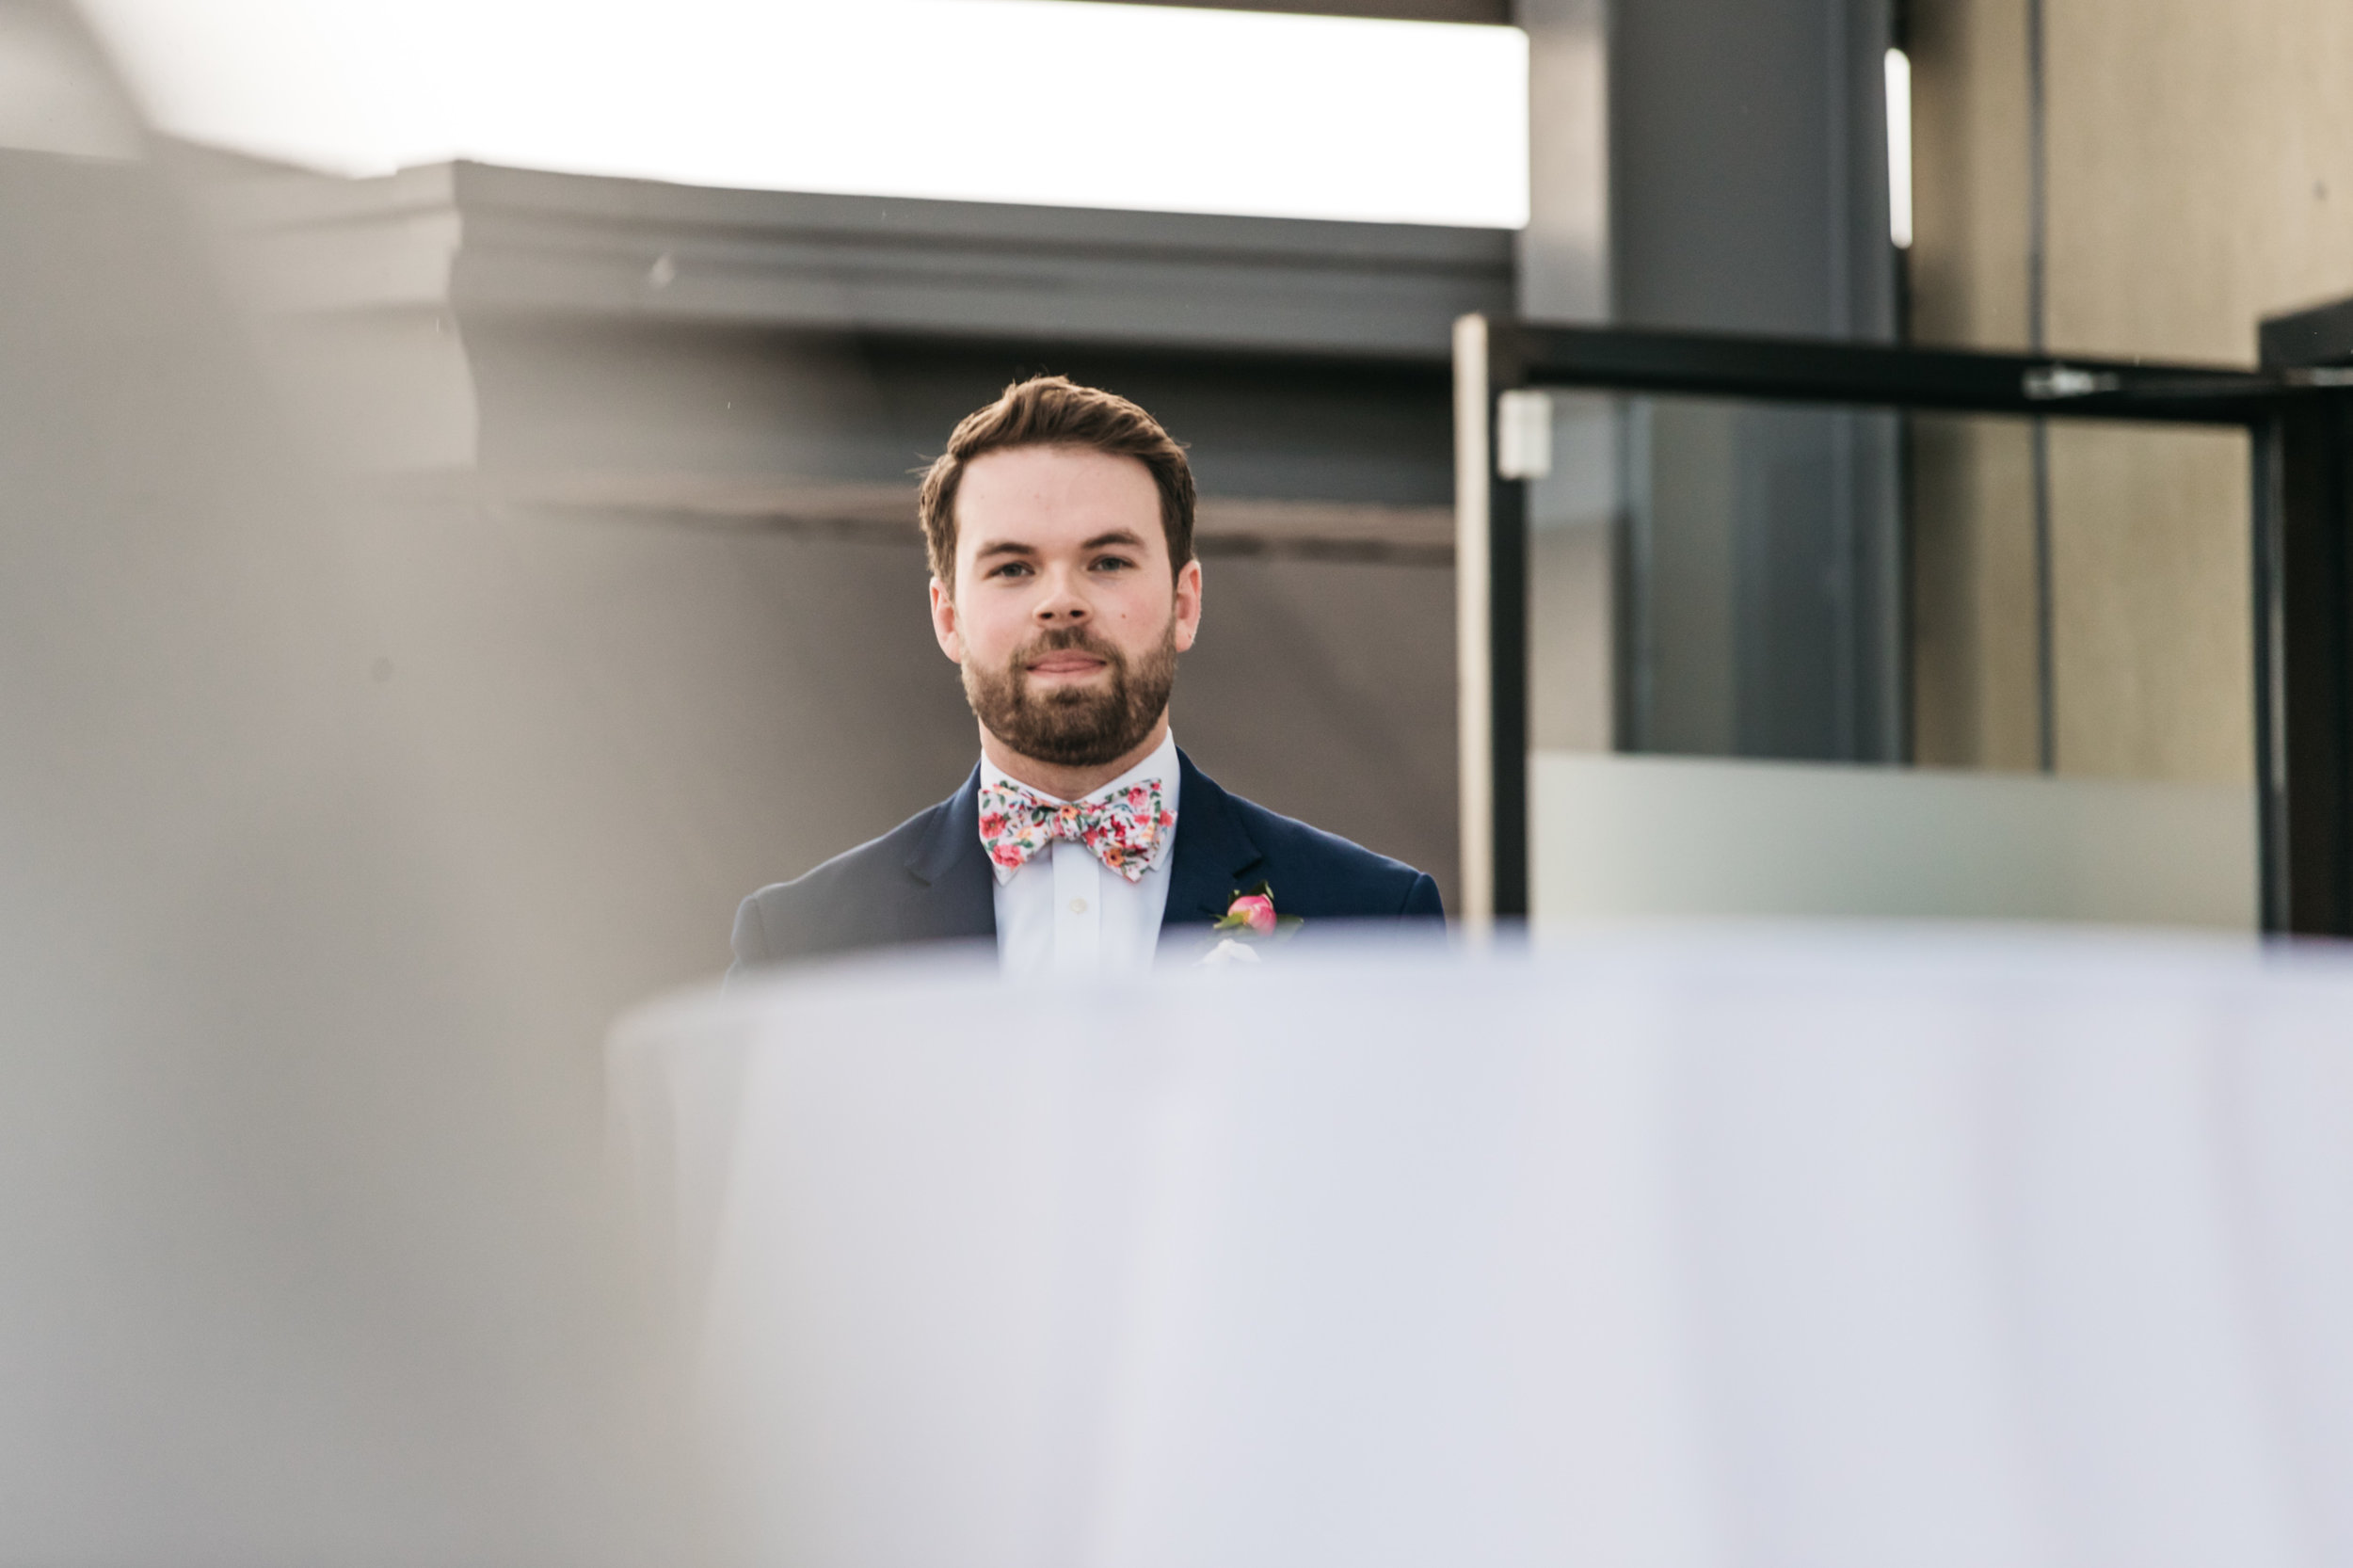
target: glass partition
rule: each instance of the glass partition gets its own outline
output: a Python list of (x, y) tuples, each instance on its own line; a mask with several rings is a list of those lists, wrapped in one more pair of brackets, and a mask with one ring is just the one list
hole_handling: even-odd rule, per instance
[(1929, 917), (2173, 924), (2251, 931), (2260, 922), (2250, 606), (2249, 437), (2243, 427), (2035, 420), (1688, 397), (1553, 392), (1549, 469), (1527, 489), (1529, 911), (1540, 923), (1670, 916)]
[(1554, 392), (1551, 472), (1528, 486), (1530, 748), (2038, 772), (2046, 708), (2057, 774), (2105, 778), (2252, 783), (2253, 684), (2249, 630), (2249, 437), (2239, 427), (2090, 422), (2045, 423), (2011, 416), (1931, 414), (1713, 399)]

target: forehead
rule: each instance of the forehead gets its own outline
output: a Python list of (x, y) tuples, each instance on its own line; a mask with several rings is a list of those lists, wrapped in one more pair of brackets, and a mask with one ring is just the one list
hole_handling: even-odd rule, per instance
[(1165, 555), (1159, 492), (1149, 470), (1138, 459), (1082, 448), (1034, 446), (991, 452), (970, 462), (959, 480), (956, 506), (958, 557), (966, 559), (993, 543), (1017, 543), (1042, 551), (1072, 547), (1107, 532), (1125, 530), (1136, 534), (1147, 551)]

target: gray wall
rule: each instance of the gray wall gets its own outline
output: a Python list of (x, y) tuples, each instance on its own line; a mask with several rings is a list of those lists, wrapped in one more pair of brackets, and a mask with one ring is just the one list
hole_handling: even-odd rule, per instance
[(913, 472), (940, 450), (955, 422), (1023, 376), (1058, 373), (1136, 398), (1187, 444), (1205, 496), (1443, 506), (1452, 500), (1450, 380), (1442, 362), (1187, 351), (1056, 342), (1049, 338), (963, 342), (914, 335), (524, 317), (488, 319), (466, 328), (480, 416), (481, 469), (541, 474), (584, 470), (774, 476), (808, 481), (913, 485)]
[[(977, 759), (977, 736), (952, 667), (935, 648), (925, 613), (923, 556), (915, 539), (652, 523), (637, 518), (440, 504), (379, 509), (362, 531), (381, 643), (374, 669), (417, 731), (452, 820), (474, 837), (469, 855), (516, 868), (492, 923), (524, 942), (557, 944), (539, 954), (584, 1043), (619, 1008), (655, 989), (714, 974), (728, 963), (727, 934), (737, 899), (756, 885), (792, 876), (948, 794)], [(1226, 557), (1207, 562), (1205, 633), (1179, 673), (1174, 724), (1188, 753), (1228, 788), (1429, 869), (1453, 890), (1451, 574), (1421, 566)]]

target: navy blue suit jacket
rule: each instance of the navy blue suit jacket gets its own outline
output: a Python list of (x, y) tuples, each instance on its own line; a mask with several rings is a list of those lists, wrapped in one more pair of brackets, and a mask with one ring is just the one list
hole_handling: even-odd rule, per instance
[[(978, 836), (978, 766), (956, 793), (877, 839), (837, 856), (792, 881), (764, 888), (743, 902), (734, 927), (735, 974), (760, 965), (871, 948), (995, 936), (993, 872)], [(1160, 940), (1189, 940), (1224, 915), (1235, 896), (1263, 880), (1271, 885), (1278, 912), (1309, 920), (1441, 919), (1444, 911), (1434, 880), (1413, 868), (1227, 793), (1179, 751), (1179, 813)]]

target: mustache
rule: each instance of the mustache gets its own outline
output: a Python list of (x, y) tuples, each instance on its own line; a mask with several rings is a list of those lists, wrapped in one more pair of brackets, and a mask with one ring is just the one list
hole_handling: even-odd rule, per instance
[(1009, 664), (1014, 671), (1025, 671), (1030, 664), (1049, 654), (1065, 651), (1079, 651), (1102, 659), (1114, 670), (1125, 669), (1126, 656), (1114, 646), (1096, 636), (1091, 629), (1083, 626), (1074, 626), (1044, 632), (1019, 647), (1011, 657)]

